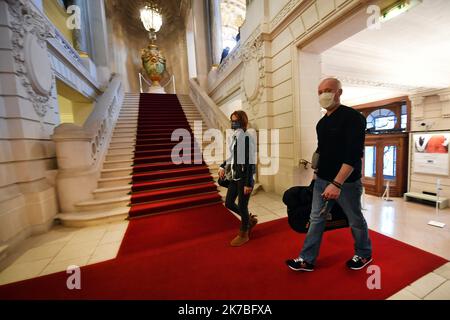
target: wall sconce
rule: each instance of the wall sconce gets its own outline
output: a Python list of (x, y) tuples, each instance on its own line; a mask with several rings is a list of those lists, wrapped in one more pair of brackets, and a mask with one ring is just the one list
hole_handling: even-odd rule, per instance
[(401, 0), (396, 2), (392, 5), (382, 10), (381, 15), (381, 22), (385, 22), (394, 18), (404, 13), (422, 3), (422, 0)]

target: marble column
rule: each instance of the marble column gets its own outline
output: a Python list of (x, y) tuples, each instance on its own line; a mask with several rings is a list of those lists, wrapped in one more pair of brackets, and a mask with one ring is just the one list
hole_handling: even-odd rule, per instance
[(85, 56), (88, 55), (88, 38), (89, 34), (88, 33), (89, 29), (88, 28), (89, 22), (87, 18), (87, 11), (86, 0), (72, 0), (72, 4), (80, 8), (80, 29), (74, 29), (73, 32), (74, 48), (78, 51), (81, 56)]
[(212, 65), (220, 65), (221, 56), (223, 48), (222, 41), (222, 26), (220, 6), (220, 0), (209, 0), (209, 7), (211, 38), (212, 54), (213, 58)]
[(194, 34), (196, 47), (195, 48), (196, 55), (197, 73), (197, 77), (200, 87), (207, 90), (208, 84), (208, 67), (210, 64), (209, 58), (207, 30), (206, 19), (206, 12), (205, 3), (202, 1), (193, 1), (192, 4), (193, 15), (194, 25)]
[(87, 19), (89, 22), (88, 31), (90, 35), (90, 39), (91, 57), (97, 68), (97, 79), (102, 85), (106, 85), (108, 83), (111, 73), (109, 68), (109, 64), (107, 26), (104, 0), (98, 0), (94, 1), (86, 1)]

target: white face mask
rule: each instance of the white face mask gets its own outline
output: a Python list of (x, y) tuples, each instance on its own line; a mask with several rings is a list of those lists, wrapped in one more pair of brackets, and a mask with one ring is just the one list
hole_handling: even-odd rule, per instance
[(331, 92), (323, 92), (319, 97), (319, 102), (321, 107), (325, 109), (328, 109), (335, 105), (334, 104), (335, 93)]

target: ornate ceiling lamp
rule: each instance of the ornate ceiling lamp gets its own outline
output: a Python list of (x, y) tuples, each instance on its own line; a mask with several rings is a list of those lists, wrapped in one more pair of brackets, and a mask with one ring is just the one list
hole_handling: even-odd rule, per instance
[(150, 43), (147, 48), (141, 50), (141, 56), (142, 61), (145, 72), (152, 82), (152, 86), (150, 88), (150, 93), (165, 93), (159, 82), (160, 81), (165, 70), (166, 61), (155, 43), (156, 39), (156, 34), (160, 29), (162, 25), (162, 16), (157, 8), (151, 5), (147, 5), (140, 10), (140, 18), (145, 28), (149, 33)]

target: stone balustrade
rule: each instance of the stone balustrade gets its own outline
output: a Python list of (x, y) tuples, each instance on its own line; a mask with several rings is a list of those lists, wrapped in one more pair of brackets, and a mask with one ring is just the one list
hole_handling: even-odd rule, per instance
[(196, 81), (196, 79), (189, 79), (190, 92), (190, 96), (192, 100), (202, 114), (203, 118), (209, 128), (215, 128), (219, 129), (224, 132), (225, 130), (229, 128), (230, 124), (228, 119), (225, 115), (208, 95), (200, 86)]
[(81, 201), (92, 199), (92, 192), (97, 186), (97, 181), (100, 175), (100, 170), (108, 148), (109, 143), (124, 97), (123, 87), (120, 77), (116, 75), (112, 79), (106, 91), (98, 98), (94, 106), (94, 109), (82, 127), (74, 124), (64, 123), (55, 128), (52, 138), (56, 146), (56, 152), (58, 167), (58, 172), (56, 180), (57, 188), (62, 212), (71, 212), (75, 211), (75, 204)]

